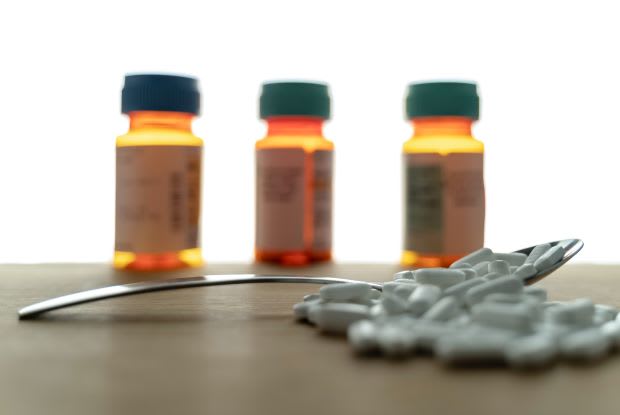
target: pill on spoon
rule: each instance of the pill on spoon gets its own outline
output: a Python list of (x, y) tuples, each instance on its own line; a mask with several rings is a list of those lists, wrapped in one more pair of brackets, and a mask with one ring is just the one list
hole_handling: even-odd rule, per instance
[(415, 271), (411, 270), (405, 270), (397, 273), (393, 275), (393, 280), (401, 279), (405, 279), (414, 280), (415, 278)]
[(507, 262), (511, 266), (520, 266), (524, 264), (528, 255), (521, 253), (515, 252), (513, 253), (497, 253), (493, 256), (495, 260), (502, 260)]
[(563, 246), (556, 245), (548, 250), (537, 259), (534, 263), (535, 268), (539, 271), (546, 269), (550, 267), (560, 261), (563, 257), (565, 253)]
[(489, 273), (489, 266), (490, 262), (488, 261), (484, 261), (473, 266), (474, 271), (476, 272), (478, 276), (482, 276)]
[(451, 266), (451, 268), (457, 268), (459, 265), (464, 263), (474, 265), (474, 266), (479, 263), (487, 261), (495, 260), (494, 255), (492, 250), (488, 248), (481, 248), (469, 254), (454, 262)]
[(509, 263), (503, 260), (495, 260), (489, 263), (489, 271), (490, 273), (494, 272), (501, 276), (507, 275), (510, 274), (510, 268)]
[(427, 268), (425, 269), (421, 269), (416, 272), (416, 281), (421, 284), (430, 284), (435, 285), (443, 289), (461, 282), (465, 280), (465, 273), (457, 269), (437, 268)]
[(551, 245), (547, 243), (539, 245), (538, 245), (532, 249), (532, 250), (525, 260), (525, 264), (532, 264), (532, 265), (547, 251), (551, 248)]
[(538, 271), (537, 270), (533, 264), (524, 264), (516, 269), (515, 271), (511, 273), (511, 275), (523, 281), (527, 280), (527, 279), (536, 275)]

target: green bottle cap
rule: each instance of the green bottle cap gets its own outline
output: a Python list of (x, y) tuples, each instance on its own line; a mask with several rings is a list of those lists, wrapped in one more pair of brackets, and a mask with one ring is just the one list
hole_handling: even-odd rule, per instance
[(477, 91), (477, 84), (468, 82), (422, 82), (418, 83), (413, 83), (408, 86), (408, 91), (405, 104), (405, 108), (407, 119), (422, 117), (445, 116), (462, 116), (477, 120), (479, 117), (479, 97)]
[(260, 99), (260, 118), (265, 119), (275, 116), (304, 116), (315, 117), (326, 119), (330, 119), (330, 98), (327, 84), (306, 82), (269, 82), (263, 84)]

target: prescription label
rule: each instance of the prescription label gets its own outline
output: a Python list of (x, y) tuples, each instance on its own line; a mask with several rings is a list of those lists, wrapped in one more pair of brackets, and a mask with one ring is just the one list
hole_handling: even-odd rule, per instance
[(445, 155), (426, 153), (404, 154), (404, 216), (405, 226), (404, 245), (405, 249), (427, 254), (461, 255), (475, 250), (483, 246), (484, 238), (485, 199), (483, 175), (483, 155), (479, 153), (453, 153)]
[(267, 251), (304, 250), (304, 199), (306, 179), (306, 155), (303, 149), (257, 149), (256, 160), (256, 248)]
[(199, 239), (200, 193), (201, 183), (201, 147), (187, 146), (130, 146), (116, 148), (116, 231), (115, 250), (120, 251), (150, 253), (171, 252), (198, 247)]
[(322, 252), (331, 250), (332, 240), (332, 203), (333, 151), (317, 151), (313, 153), (313, 164), (312, 168), (313, 174), (311, 187), (313, 192), (313, 251)]

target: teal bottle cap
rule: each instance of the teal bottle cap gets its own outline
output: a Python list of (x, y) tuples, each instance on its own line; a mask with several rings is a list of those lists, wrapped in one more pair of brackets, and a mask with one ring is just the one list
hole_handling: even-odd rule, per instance
[(135, 111), (166, 111), (190, 113), (196, 115), (200, 114), (200, 95), (197, 78), (164, 74), (127, 74), (125, 78), (125, 82), (122, 91), (121, 111), (125, 114)]
[(470, 118), (476, 121), (479, 117), (479, 98), (476, 84), (472, 82), (445, 82), (423, 82), (413, 83), (408, 86), (407, 96), (405, 102), (405, 110), (407, 119), (423, 117), (444, 116), (461, 116)]
[(323, 83), (303, 82), (268, 82), (263, 84), (260, 99), (260, 119), (266, 119), (275, 116), (303, 116), (316, 117), (324, 119), (329, 119), (331, 114), (329, 90), (328, 85)]

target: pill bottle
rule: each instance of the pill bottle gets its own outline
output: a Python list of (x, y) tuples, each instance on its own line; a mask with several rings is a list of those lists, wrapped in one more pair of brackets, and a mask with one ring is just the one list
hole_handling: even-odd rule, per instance
[(162, 270), (202, 265), (202, 257), (199, 240), (202, 140), (192, 133), (192, 121), (200, 112), (200, 96), (197, 80), (191, 77), (156, 74), (134, 74), (126, 76), (122, 93), (122, 113), (129, 116), (129, 131), (116, 139), (116, 213), (114, 267), (122, 269), (141, 270)]
[(334, 144), (323, 136), (323, 124), (330, 116), (330, 98), (327, 84), (304, 82), (270, 82), (263, 84), (260, 99), (260, 118), (267, 122), (267, 135), (256, 142), (256, 208), (255, 259), (259, 262), (273, 262), (285, 265), (303, 265), (311, 262), (331, 260), (332, 224), (332, 169)]
[(484, 246), (485, 196), (483, 174), (483, 143), (471, 136), (472, 123), (479, 119), (479, 100), (476, 83), (458, 82), (425, 82), (409, 84), (405, 104), (406, 118), (411, 121), (415, 133), (403, 146), (404, 184), (404, 247), (401, 260), (403, 266), (434, 267), (445, 267), (464, 255)]

